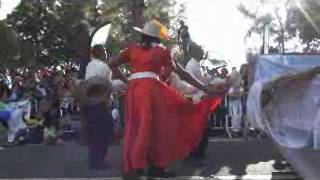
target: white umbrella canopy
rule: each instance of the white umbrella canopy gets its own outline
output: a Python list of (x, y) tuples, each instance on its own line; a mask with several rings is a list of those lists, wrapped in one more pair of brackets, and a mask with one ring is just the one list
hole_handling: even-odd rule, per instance
[[(87, 95), (87, 91), (94, 85), (96, 85), (104, 89), (107, 89), (111, 87), (110, 82), (106, 79), (96, 76), (86, 80), (77, 81), (78, 89), (77, 93), (76, 91), (76, 96), (82, 103), (84, 99), (88, 99)], [(105, 46), (107, 42), (109, 35), (110, 30), (112, 26), (110, 23), (108, 23), (94, 30), (91, 35), (90, 47), (92, 48), (96, 45), (100, 45)], [(100, 94), (101, 97), (99, 98), (102, 99), (104, 98), (103, 94)], [(84, 67), (88, 65), (83, 63)]]
[(105, 45), (108, 39), (110, 30), (112, 26), (109, 22), (108, 24), (104, 25), (93, 32), (93, 33), (90, 46), (92, 47), (96, 45)]
[[(106, 45), (109, 35), (110, 30), (112, 25), (110, 24), (112, 23), (106, 23), (106, 24), (98, 28), (93, 30), (90, 37), (90, 41), (85, 43), (88, 45), (90, 45), (90, 48), (96, 45)], [(85, 75), (85, 70), (88, 63), (88, 59), (90, 56), (89, 54), (86, 54), (87, 57), (79, 60), (80, 64), (78, 78), (80, 79), (84, 79)], [(87, 51), (82, 51), (85, 52), (87, 53)], [(90, 32), (92, 30), (91, 28)]]

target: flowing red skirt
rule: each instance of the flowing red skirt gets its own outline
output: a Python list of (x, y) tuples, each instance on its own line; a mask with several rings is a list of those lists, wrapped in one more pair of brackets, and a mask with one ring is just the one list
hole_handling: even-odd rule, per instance
[(125, 121), (123, 159), (123, 167), (124, 172), (128, 172), (132, 170), (142, 169), (146, 169), (149, 164), (155, 167), (166, 167), (176, 161), (184, 158), (193, 150), (201, 138), (206, 127), (209, 114), (217, 107), (221, 100), (220, 98), (212, 98), (204, 100), (197, 104), (193, 104), (192, 101), (188, 100), (181, 95), (174, 89), (155, 79), (145, 78), (130, 81), (126, 98)]

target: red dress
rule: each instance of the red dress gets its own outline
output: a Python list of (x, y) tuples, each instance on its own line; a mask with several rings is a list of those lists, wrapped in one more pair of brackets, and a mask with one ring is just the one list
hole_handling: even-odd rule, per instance
[[(215, 109), (220, 102), (220, 98), (213, 98), (204, 100), (198, 104), (194, 104), (182, 96), (174, 89), (159, 80), (151, 78), (145, 78), (141, 79), (129, 80), (128, 91), (126, 97), (124, 138), (123, 161), (124, 172), (140, 169), (146, 169), (149, 164), (155, 167), (166, 167), (172, 163), (187, 156), (198, 143), (206, 127), (208, 115)], [(159, 74), (165, 68), (172, 65), (171, 57), (169, 50), (162, 46), (158, 45), (149, 49), (145, 49), (136, 44), (124, 50), (119, 56), (128, 61), (131, 69), (131, 73), (143, 72), (147, 71)]]

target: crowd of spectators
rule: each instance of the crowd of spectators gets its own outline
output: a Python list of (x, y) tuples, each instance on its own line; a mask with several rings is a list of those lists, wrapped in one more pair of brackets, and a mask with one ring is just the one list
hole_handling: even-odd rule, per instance
[[(30, 138), (30, 141), (36, 141), (40, 143), (44, 142), (49, 144), (62, 143), (62, 134), (70, 123), (71, 119), (69, 115), (76, 111), (76, 108), (73, 94), (76, 87), (75, 71), (69, 70), (52, 71), (44, 70), (25, 73), (2, 73), (0, 80), (0, 101), (5, 105), (16, 102), (19, 102), (27, 100), (30, 104), (29, 116), (20, 123), (27, 123), (29, 132), (29, 136), (35, 136)], [(0, 120), (4, 127), (8, 128), (8, 118), (6, 121), (6, 117), (0, 117)]]

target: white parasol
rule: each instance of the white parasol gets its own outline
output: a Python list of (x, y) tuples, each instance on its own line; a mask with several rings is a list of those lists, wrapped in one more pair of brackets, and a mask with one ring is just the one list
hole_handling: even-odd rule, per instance
[(108, 24), (106, 24), (97, 29), (93, 32), (91, 37), (92, 37), (90, 46), (92, 47), (96, 45), (105, 45), (108, 39), (110, 30), (112, 26), (109, 22)]

